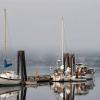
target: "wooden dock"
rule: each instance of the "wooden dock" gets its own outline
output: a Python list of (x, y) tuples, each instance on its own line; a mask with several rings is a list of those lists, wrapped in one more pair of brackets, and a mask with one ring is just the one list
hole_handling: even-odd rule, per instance
[(42, 75), (40, 76), (27, 76), (27, 79), (26, 84), (28, 85), (32, 85), (33, 83), (33, 85), (39, 82), (50, 82), (51, 78), (50, 80), (50, 75)]

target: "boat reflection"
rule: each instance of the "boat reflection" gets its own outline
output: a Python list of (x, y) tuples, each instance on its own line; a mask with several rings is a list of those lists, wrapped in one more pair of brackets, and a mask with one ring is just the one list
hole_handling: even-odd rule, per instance
[(27, 88), (25, 87), (15, 86), (17, 87), (1, 87), (0, 90), (0, 100), (26, 100), (26, 94)]
[[(64, 82), (66, 83), (62, 83), (54, 82), (51, 86), (52, 91), (53, 89), (54, 94), (56, 94), (57, 98), (57, 100), (75, 100), (75, 96), (78, 95), (78, 96), (85, 95), (89, 94), (89, 91), (92, 90), (93, 90), (93, 89), (95, 85), (94, 86), (94, 81), (92, 80), (93, 81), (82, 82), (72, 83)], [(27, 89), (29, 86), (18, 86), (14, 87), (0, 87), (0, 100), (26, 100)], [(49, 86), (49, 83), (40, 83), (35, 86), (32, 86), (32, 87), (34, 91), (34, 88), (45, 86)], [(29, 91), (28, 92), (29, 94)]]
[(73, 83), (67, 83), (69, 82), (62, 83), (54, 82), (51, 86), (52, 90), (53, 88), (54, 94), (55, 92), (58, 96), (60, 100), (61, 97), (61, 100), (74, 100), (74, 99), (76, 95), (80, 96), (81, 95), (85, 95), (89, 94), (89, 91), (93, 89), (95, 85), (94, 86), (94, 81), (92, 80), (90, 81), (85, 82)]
[(94, 86), (94, 81), (92, 80), (90, 81), (88, 81), (84, 83), (79, 83), (75, 85), (76, 89), (75, 90), (75, 95), (86, 95), (90, 92), (89, 91), (93, 89), (95, 85)]

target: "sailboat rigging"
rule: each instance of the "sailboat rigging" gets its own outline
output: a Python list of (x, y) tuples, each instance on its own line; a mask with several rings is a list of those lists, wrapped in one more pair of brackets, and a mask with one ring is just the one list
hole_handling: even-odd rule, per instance
[(61, 62), (61, 67), (59, 68), (64, 69), (63, 61), (64, 49), (64, 44), (63, 40), (64, 36), (63, 38), (64, 30), (64, 26), (63, 17), (62, 15), (61, 25), (62, 23), (61, 35), (61, 48), (62, 46), (61, 50), (62, 48), (61, 56), (61, 60), (62, 64)]
[[(54, 80), (52, 81), (57, 81), (61, 80), (64, 76), (64, 72), (63, 69), (64, 71), (63, 59), (64, 49), (64, 45), (62, 44), (64, 44), (63, 40), (64, 36), (63, 38), (64, 30), (64, 26), (63, 17), (62, 15), (61, 22), (61, 34), (60, 32), (61, 36), (61, 59), (56, 61), (59, 62), (57, 63), (61, 62), (60, 65), (61, 66), (56, 67), (58, 68), (54, 70), (54, 72), (51, 76), (51, 78)], [(59, 64), (58, 63), (58, 65), (59, 65)]]
[(63, 55), (64, 51), (63, 40), (64, 29), (63, 28), (64, 28), (63, 17), (62, 15), (62, 32), (61, 31), (62, 35), (62, 66), (63, 64)]
[(5, 25), (4, 32), (4, 50), (5, 54), (4, 61), (4, 67), (8, 67), (12, 66), (12, 63), (8, 63), (7, 60), (7, 16), (6, 9), (4, 9), (4, 27)]

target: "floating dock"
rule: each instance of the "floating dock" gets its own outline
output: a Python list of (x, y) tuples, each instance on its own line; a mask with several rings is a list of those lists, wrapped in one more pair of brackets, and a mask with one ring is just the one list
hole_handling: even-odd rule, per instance
[(50, 76), (51, 75), (42, 75), (37, 77), (35, 76), (28, 76), (27, 79), (26, 84), (28, 85), (32, 85), (36, 84), (40, 82), (85, 82), (89, 80), (76, 78), (74, 79), (68, 79), (57, 81), (53, 81)]
[(50, 82), (51, 78), (50, 79), (50, 75), (43, 75), (39, 76), (28, 76), (27, 79), (26, 84), (33, 84), (35, 82)]

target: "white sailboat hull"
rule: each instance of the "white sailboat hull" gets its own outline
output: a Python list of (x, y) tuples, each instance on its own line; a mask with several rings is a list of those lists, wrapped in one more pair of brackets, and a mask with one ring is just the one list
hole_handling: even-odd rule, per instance
[(0, 77), (0, 85), (16, 85), (21, 83), (21, 79), (12, 79)]

